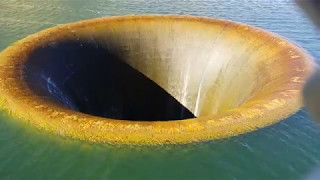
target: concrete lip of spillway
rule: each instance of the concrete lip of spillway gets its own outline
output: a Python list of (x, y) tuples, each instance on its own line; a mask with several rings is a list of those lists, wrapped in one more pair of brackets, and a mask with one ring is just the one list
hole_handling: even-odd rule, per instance
[(305, 82), (312, 70), (312, 58), (294, 44), (279, 36), (254, 27), (225, 20), (201, 17), (169, 15), (144, 15), (142, 16), (124, 16), (93, 19), (57, 26), (26, 37), (4, 50), (0, 55), (0, 96), (1, 108), (14, 117), (42, 130), (68, 137), (96, 142), (138, 144), (163, 144), (186, 143), (223, 138), (249, 132), (277, 122), (296, 112), (301, 106), (301, 91)]

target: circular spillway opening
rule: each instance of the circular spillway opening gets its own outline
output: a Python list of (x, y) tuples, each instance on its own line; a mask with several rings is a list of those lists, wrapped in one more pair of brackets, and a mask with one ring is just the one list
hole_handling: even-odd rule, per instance
[[(178, 101), (153, 81), (126, 63), (118, 54), (103, 47), (97, 43), (90, 43), (79, 41), (68, 40), (57, 42), (53, 45), (46, 45), (37, 49), (32, 52), (25, 63), (24, 72), (24, 79), (32, 90), (39, 96), (61, 103), (67, 107), (76, 111), (102, 117), (118, 119), (149, 121), (178, 120), (195, 117), (194, 115)], [(150, 65), (144, 68), (151, 69), (156, 67)], [(140, 52), (130, 52), (134, 54)]]
[(311, 70), (310, 58), (304, 51), (281, 37), (257, 28), (229, 21), (187, 16), (125, 16), (94, 19), (54, 27), (29, 36), (3, 51), (0, 55), (0, 93), (1, 107), (12, 115), (38, 128), (62, 135), (90, 141), (105, 142), (149, 144), (183, 143), (227, 137), (251, 131), (271, 124), (283, 119), (301, 108), (301, 90)]

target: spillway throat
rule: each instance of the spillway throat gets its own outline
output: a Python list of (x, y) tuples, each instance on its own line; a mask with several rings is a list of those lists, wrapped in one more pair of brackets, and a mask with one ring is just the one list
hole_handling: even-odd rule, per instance
[(37, 49), (30, 54), (24, 66), (24, 79), (32, 90), (39, 96), (58, 102), (71, 109), (80, 112), (96, 116), (117, 119), (130, 120), (155, 121), (178, 120), (195, 117), (189, 110), (157, 84), (127, 64), (113, 53), (102, 47), (98, 44), (94, 44), (78, 41), (66, 41), (64, 42), (58, 42), (53, 45), (48, 45)]

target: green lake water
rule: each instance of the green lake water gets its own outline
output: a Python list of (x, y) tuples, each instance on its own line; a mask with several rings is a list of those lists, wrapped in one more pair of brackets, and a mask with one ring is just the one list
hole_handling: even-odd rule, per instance
[[(306, 110), (301, 110), (293, 116), (274, 125), (243, 135), (214, 141), (181, 145), (142, 147), (123, 145), (92, 144), (55, 136), (37, 130), (25, 124), (10, 118), (6, 114), (0, 113), (0, 179), (303, 179), (309, 174), (320, 167), (320, 128), (310, 118)], [(192, 1), (188, 0), (175, 1), (163, 0), (69, 0), (30, 0), (26, 1), (10, 0), (0, 0), (0, 51), (12, 43), (30, 34), (46, 28), (65, 23), (92, 18), (117, 15), (138, 14), (185, 14), (227, 19), (241, 22), (256, 26), (280, 34), (304, 48), (318, 60), (320, 57), (319, 45), (320, 39), (320, 34), (306, 16), (292, 0), (231, 0), (227, 1), (211, 0)]]

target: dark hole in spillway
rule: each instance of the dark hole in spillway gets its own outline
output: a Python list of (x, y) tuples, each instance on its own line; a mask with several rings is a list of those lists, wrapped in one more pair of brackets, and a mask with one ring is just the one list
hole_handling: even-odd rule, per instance
[(74, 41), (65, 41), (37, 48), (31, 53), (26, 62), (24, 68), (24, 78), (31, 90), (37, 95), (60, 103), (76, 111), (92, 115), (118, 119), (133, 120), (156, 121), (177, 120), (195, 117), (192, 113), (174, 98), (154, 82), (124, 62), (113, 53), (104, 48), (99, 45)]

